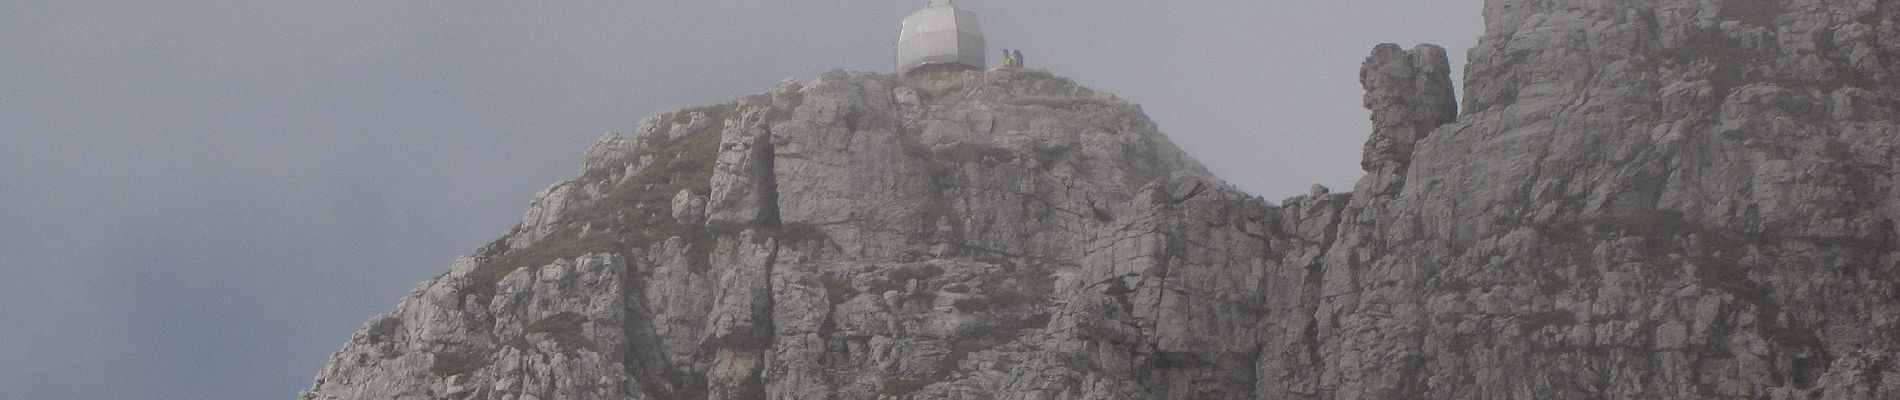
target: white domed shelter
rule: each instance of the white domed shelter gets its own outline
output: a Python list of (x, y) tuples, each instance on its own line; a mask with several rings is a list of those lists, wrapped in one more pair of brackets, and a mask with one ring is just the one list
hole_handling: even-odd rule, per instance
[(982, 69), (987, 66), (987, 51), (983, 35), (975, 13), (957, 8), (950, 0), (932, 0), (928, 6), (904, 19), (897, 45), (898, 66), (901, 73), (908, 74), (923, 68)]

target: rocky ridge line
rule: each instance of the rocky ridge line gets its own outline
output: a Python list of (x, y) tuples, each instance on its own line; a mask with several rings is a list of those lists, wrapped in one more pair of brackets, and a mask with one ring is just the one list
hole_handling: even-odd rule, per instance
[(333, 358), (305, 399), (787, 398), (1038, 399), (1207, 398), (1239, 399), (1508, 398), (1886, 399), (1900, 395), (1900, 249), (1893, 244), (1900, 140), (1900, 7), (1876, 1), (1620, 0), (1563, 3), (1493, 0), (1486, 3), (1487, 34), (1470, 53), (1463, 104), (1455, 101), (1442, 48), (1378, 46), (1361, 71), (1374, 126), (1361, 161), (1367, 174), (1349, 195), (1323, 189), (1273, 205), (1219, 182), (1177, 149), (1132, 104), (1037, 71), (1008, 70), (901, 77), (838, 71), (806, 86), (790, 82), (733, 104), (667, 113), (646, 120), (630, 136), (606, 135), (585, 155), (580, 177), (541, 192), (517, 229), (406, 296), (395, 312), (372, 320)]

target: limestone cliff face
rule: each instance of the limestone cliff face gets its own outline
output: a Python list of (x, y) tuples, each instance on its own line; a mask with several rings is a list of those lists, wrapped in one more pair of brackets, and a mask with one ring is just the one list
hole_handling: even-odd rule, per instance
[(1274, 205), (1228, 187), (1170, 144), (1136, 106), (1038, 71), (1012, 70), (895, 76), (835, 71), (808, 85), (790, 83), (731, 104), (666, 113), (646, 120), (630, 136), (608, 135), (587, 151), (579, 177), (541, 192), (515, 231), (455, 264), (357, 332), (323, 371), (305, 399), (861, 399), (1295, 399), (1473, 398), (1892, 399), (1900, 394), (1900, 245), (1893, 243), (1900, 137), (1900, 6), (1880, 1), (1677, 0), (1560, 2), (1495, 0), (1486, 5), (1487, 34), (1470, 56), (1463, 104), (1455, 101), (1442, 48), (1376, 47), (1361, 74), (1373, 128), (1362, 158), (1367, 175), (1349, 195), (1323, 190)]
[[(1384, 47), (1368, 60), (1366, 82), (1376, 129), (1368, 149), (1368, 176), (1339, 210), (1335, 249), (1324, 254), (1297, 317), (1269, 318), (1283, 327), (1310, 316), (1310, 337), (1282, 333), (1265, 348), (1282, 356), (1262, 363), (1261, 398), (1593, 398), (1878, 399), (1900, 397), (1900, 372), (1894, 369), (1900, 338), (1900, 274), (1892, 224), (1900, 202), (1894, 181), (1900, 135), (1900, 4), (1880, 1), (1623, 1), (1545, 2), (1496, 0), (1487, 3), (1487, 33), (1470, 55), (1462, 114), (1411, 143), (1410, 158), (1397, 155), (1424, 125), (1443, 120), (1445, 91), (1432, 79), (1404, 75), (1434, 71), (1429, 48), (1403, 55)], [(1308, 346), (1316, 357), (1306, 361), (1288, 356)]]

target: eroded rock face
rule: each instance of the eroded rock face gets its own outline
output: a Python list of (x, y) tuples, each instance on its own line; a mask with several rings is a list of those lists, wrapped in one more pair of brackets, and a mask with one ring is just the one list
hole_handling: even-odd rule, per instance
[(586, 153), (580, 177), (540, 193), (519, 228), (416, 289), (393, 313), (371, 320), (335, 356), (304, 399), (826, 399), (1295, 399), (1474, 398), (1889, 399), (1900, 396), (1900, 254), (1892, 240), (1900, 127), (1900, 7), (1876, 1), (1648, 1), (1538, 2), (1495, 0), (1487, 4), (1487, 34), (1470, 58), (1462, 107), (1454, 97), (1442, 48), (1374, 48), (1361, 75), (1373, 124), (1361, 163), (1368, 174), (1350, 194), (1315, 187), (1311, 194), (1273, 204), (1230, 188), (1178, 151), (1134, 105), (1044, 73), (1020, 69), (901, 77), (839, 71), (806, 85), (790, 82), (731, 104), (668, 113), (644, 120), (631, 136), (607, 135)]
[[(1263, 398), (1815, 398), (1872, 399), (1893, 397), (1900, 388), (1892, 365), (1900, 315), (1892, 230), (1894, 145), (1900, 144), (1894, 63), (1870, 68), (1863, 57), (1896, 55), (1900, 42), (1857, 34), (1893, 28), (1900, 7), (1880, 2), (1758, 1), (1635, 1), (1551, 2), (1491, 1), (1487, 6), (1487, 34), (1470, 55), (1463, 115), (1418, 140), (1400, 177), (1372, 167), (1343, 213), (1339, 242), (1325, 259), (1311, 318), (1319, 362), (1281, 363), (1278, 381), (1262, 387)], [(1383, 89), (1368, 79), (1368, 92), (1398, 101), (1368, 103), (1375, 112), (1374, 144), (1399, 117), (1420, 115), (1396, 76), (1401, 89)], [(1398, 58), (1388, 50), (1376, 51), (1367, 69), (1383, 71)]]
[[(1273, 207), (1224, 185), (1180, 152), (1131, 104), (1040, 72), (1014, 70), (901, 77), (836, 71), (809, 85), (790, 83), (733, 104), (670, 113), (645, 120), (630, 138), (609, 134), (587, 152), (580, 177), (544, 191), (516, 231), (457, 264), (456, 271), (425, 284), (392, 315), (372, 323), (348, 345), (305, 398), (561, 398), (611, 395), (639, 398), (947, 398), (967, 396), (1116, 398), (1250, 392), (1255, 378), (1249, 372), (1257, 347), (1253, 331), (1264, 316), (1260, 277), (1268, 266)], [(544, 268), (607, 286), (568, 290), (525, 286)], [(515, 314), (523, 295), (542, 292), (571, 301), (533, 300), (534, 314)], [(597, 361), (612, 374), (596, 376), (575, 369), (575, 360)], [(611, 260), (616, 269), (566, 268), (588, 260)], [(1177, 376), (1151, 374), (1162, 363)]]

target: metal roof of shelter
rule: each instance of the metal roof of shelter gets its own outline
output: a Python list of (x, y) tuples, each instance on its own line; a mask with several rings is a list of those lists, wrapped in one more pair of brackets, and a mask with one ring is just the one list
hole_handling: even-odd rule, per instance
[(974, 12), (958, 8), (949, 0), (933, 0), (928, 6), (904, 19), (897, 46), (898, 70), (907, 74), (924, 66), (957, 67), (981, 69), (986, 67), (988, 54), (980, 25)]

